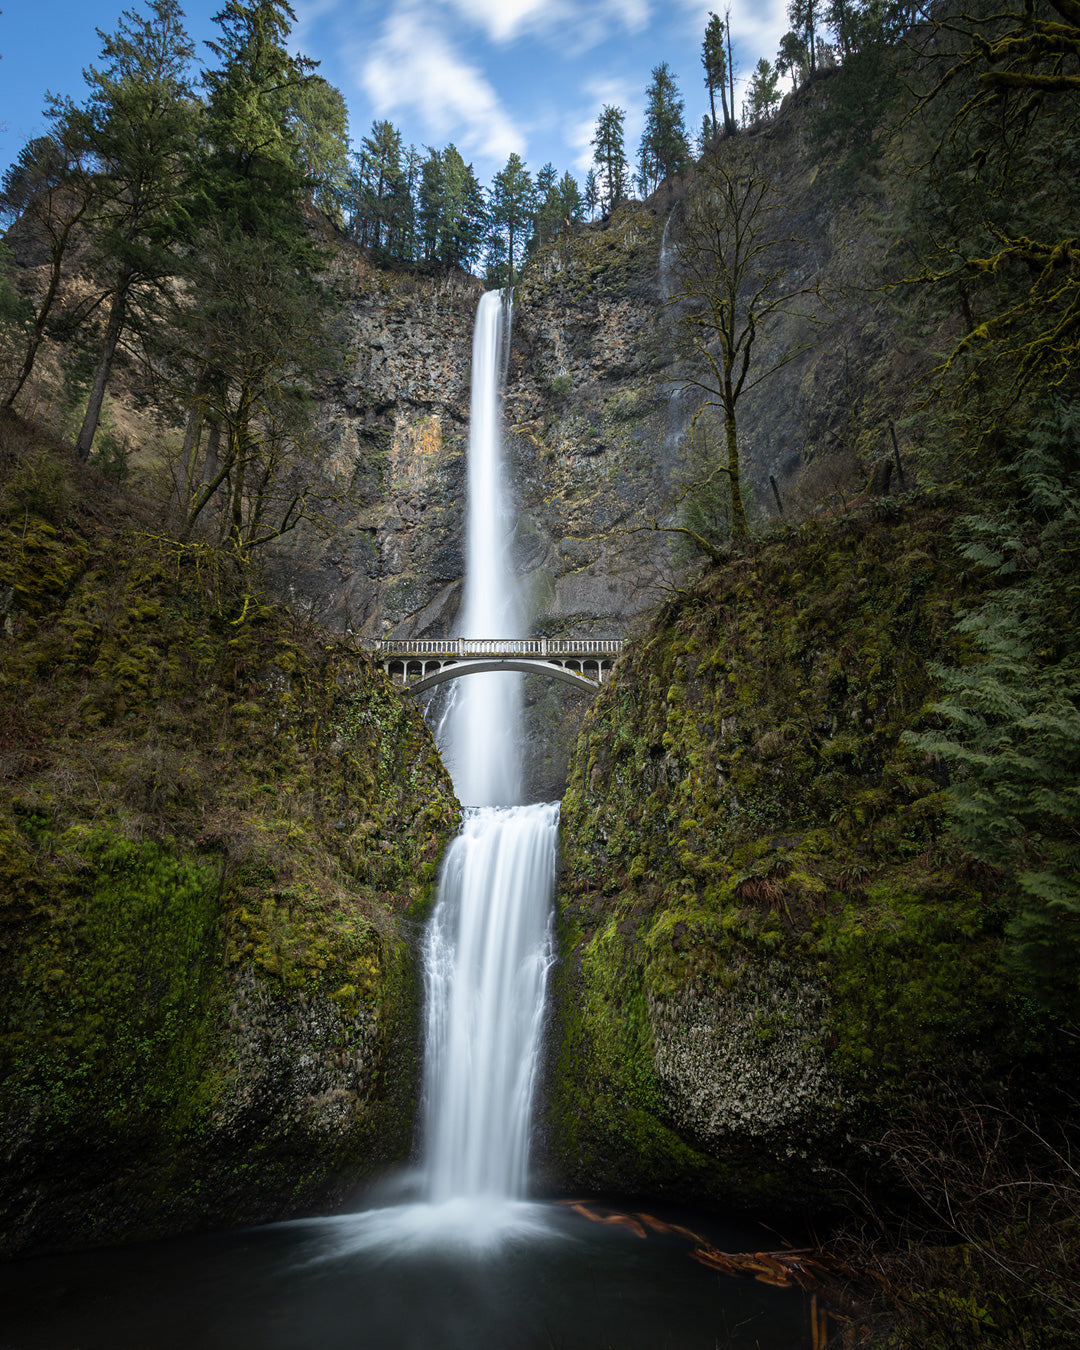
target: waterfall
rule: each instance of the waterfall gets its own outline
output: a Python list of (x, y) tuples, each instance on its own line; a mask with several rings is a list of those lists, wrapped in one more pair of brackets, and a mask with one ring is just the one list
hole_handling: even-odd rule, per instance
[[(457, 626), (461, 635), (473, 638), (506, 638), (524, 636), (522, 606), (510, 555), (513, 522), (504, 480), (501, 429), (501, 397), (508, 352), (511, 309), (509, 291), (490, 291), (482, 297), (477, 314), (472, 351), (465, 595)], [(515, 674), (483, 674), (468, 677), (455, 686), (453, 703), (446, 721), (446, 754), (459, 798), (466, 806), (507, 806), (519, 801), (521, 790), (520, 742), (522, 676)]]
[(425, 1180), (429, 1198), (436, 1203), (462, 1197), (521, 1198), (526, 1188), (530, 1113), (537, 1067), (547, 974), (551, 962), (550, 905), (555, 871), (558, 803), (498, 810), (487, 808), (472, 812), (448, 852), (442, 876), (439, 901), (429, 929), (425, 957), (427, 1002)]
[[(424, 952), (426, 1008), (423, 1181), (428, 1201), (439, 1206), (462, 1201), (514, 1201), (525, 1195), (531, 1108), (537, 1074), (547, 976), (553, 957), (551, 901), (556, 861), (559, 804), (521, 805), (521, 675), (490, 673), (462, 677), (442, 729), (458, 796), (468, 808), (462, 830), (448, 850)], [(480, 301), (473, 344), (465, 597), (459, 629), (467, 637), (502, 638), (523, 635), (524, 613), (511, 564), (512, 517), (504, 481), (501, 429), (501, 400), (511, 317), (509, 292), (489, 292)]]

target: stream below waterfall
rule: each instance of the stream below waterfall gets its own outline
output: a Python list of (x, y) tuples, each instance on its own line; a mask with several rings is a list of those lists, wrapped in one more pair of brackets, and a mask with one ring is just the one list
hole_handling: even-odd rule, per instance
[[(795, 1350), (820, 1344), (820, 1316), (811, 1295), (711, 1267), (709, 1255), (774, 1248), (777, 1237), (757, 1227), (653, 1207), (529, 1201), (528, 1168), (533, 1099), (539, 1076), (548, 974), (554, 960), (553, 895), (557, 858), (559, 804), (520, 804), (521, 675), (486, 672), (462, 678), (438, 731), (465, 813), (460, 833), (448, 848), (423, 952), (426, 1013), (423, 1117), (418, 1166), (357, 1212), (117, 1249), (32, 1259), (0, 1267), (0, 1350), (437, 1350)], [(508, 555), (512, 518), (502, 477), (500, 403), (510, 318), (509, 297), (495, 291), (482, 298), (474, 341), (467, 572), (460, 630), (466, 637), (520, 637), (526, 623)]]

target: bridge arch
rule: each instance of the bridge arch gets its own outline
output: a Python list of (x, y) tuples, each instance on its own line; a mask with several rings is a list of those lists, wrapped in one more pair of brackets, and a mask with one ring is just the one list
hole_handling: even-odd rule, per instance
[(564, 682), (594, 695), (601, 687), (601, 679), (591, 679), (582, 672), (550, 662), (519, 660), (479, 660), (459, 663), (452, 662), (442, 666), (434, 672), (407, 684), (411, 692), (420, 693), (451, 680), (482, 672), (513, 671), (530, 674), (539, 673)]
[(600, 688), (623, 647), (623, 639), (550, 639), (546, 638), (486, 639), (393, 639), (369, 641), (365, 645), (372, 655), (382, 658), (384, 671), (409, 692), (420, 693), (446, 682), (469, 674), (502, 670), (545, 675), (591, 693)]

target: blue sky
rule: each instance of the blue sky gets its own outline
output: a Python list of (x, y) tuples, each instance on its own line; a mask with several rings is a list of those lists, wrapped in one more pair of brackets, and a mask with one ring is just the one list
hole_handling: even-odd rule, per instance
[[(628, 158), (634, 159), (651, 67), (666, 59), (685, 99), (687, 127), (694, 136), (708, 105), (699, 54), (710, 7), (721, 10), (721, 0), (484, 0), (292, 0), (297, 19), (292, 48), (321, 62), (320, 73), (343, 92), (350, 111), (350, 135), (357, 144), (375, 117), (387, 118), (400, 128), (407, 144), (443, 146), (453, 141), (485, 185), (515, 150), (534, 173), (548, 160), (582, 180), (591, 160), (590, 140), (602, 105), (611, 102), (625, 109)], [(122, 8), (140, 8), (133, 0), (0, 0), (0, 167), (6, 167), (29, 137), (46, 129), (42, 110), (46, 91), (83, 98), (82, 68), (99, 58), (96, 28), (113, 29)], [(738, 70), (747, 75), (761, 54), (773, 58), (786, 24), (786, 0), (734, 0), (730, 6)], [(223, 0), (186, 0), (187, 29), (203, 54), (202, 41), (216, 35), (212, 19)]]

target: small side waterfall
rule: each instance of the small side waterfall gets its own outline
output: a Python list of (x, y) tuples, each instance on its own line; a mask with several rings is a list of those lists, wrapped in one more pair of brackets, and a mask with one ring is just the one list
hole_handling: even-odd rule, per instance
[[(519, 1200), (526, 1191), (530, 1117), (539, 1056), (547, 976), (553, 958), (551, 903), (557, 848), (558, 804), (521, 806), (521, 675), (496, 673), (463, 677), (442, 728), (457, 793), (469, 809), (461, 832), (448, 851), (425, 947), (426, 1038), (423, 1184), (430, 1203)], [(509, 293), (489, 292), (480, 300), (473, 345), (466, 584), (460, 631), (477, 638), (522, 636), (524, 615), (510, 560), (512, 521), (503, 475), (501, 400), (511, 317)]]

